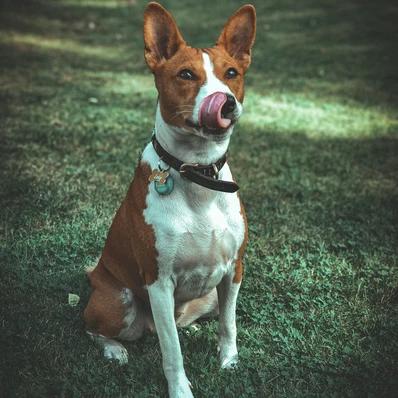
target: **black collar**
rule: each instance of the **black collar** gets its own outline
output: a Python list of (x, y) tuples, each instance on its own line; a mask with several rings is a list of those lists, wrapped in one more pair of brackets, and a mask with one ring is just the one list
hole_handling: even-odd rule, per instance
[(226, 162), (227, 158), (226, 152), (219, 160), (209, 165), (204, 165), (196, 163), (185, 163), (176, 158), (169, 153), (162, 147), (154, 134), (153, 133), (152, 140), (153, 147), (160, 158), (174, 169), (179, 172), (181, 176), (186, 178), (197, 184), (210, 189), (213, 190), (232, 193), (237, 191), (240, 187), (234, 182), (226, 181), (222, 180), (218, 180), (218, 174)]

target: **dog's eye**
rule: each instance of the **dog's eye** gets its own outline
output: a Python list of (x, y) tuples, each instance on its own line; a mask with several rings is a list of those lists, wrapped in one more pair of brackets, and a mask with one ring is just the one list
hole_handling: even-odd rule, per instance
[(188, 69), (184, 69), (179, 72), (178, 73), (178, 77), (179, 77), (184, 80), (195, 80), (196, 78), (195, 74), (190, 70)]
[(225, 72), (225, 76), (227, 79), (231, 79), (235, 78), (238, 74), (238, 71), (234, 68), (232, 67), (226, 70), (228, 71)]

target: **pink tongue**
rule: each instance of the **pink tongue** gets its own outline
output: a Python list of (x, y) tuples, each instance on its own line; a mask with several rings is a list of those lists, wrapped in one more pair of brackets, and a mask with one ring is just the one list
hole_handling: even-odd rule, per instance
[(199, 123), (201, 126), (205, 126), (212, 129), (223, 129), (227, 128), (231, 124), (231, 120), (226, 118), (222, 118), (221, 111), (223, 106), (227, 100), (226, 94), (221, 92), (216, 92), (204, 98), (201, 105), (199, 115)]

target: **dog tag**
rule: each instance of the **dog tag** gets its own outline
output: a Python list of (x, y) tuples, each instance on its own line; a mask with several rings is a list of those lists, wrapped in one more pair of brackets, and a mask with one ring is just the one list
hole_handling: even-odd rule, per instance
[(155, 169), (155, 171), (154, 169), (149, 177), (149, 181), (152, 182), (152, 181), (159, 182), (162, 184), (165, 184), (168, 177), (169, 177), (169, 173), (166, 171)]
[(173, 190), (174, 186), (174, 181), (172, 177), (170, 176), (168, 176), (165, 183), (163, 184), (157, 181), (154, 182), (154, 186), (157, 193), (161, 195), (166, 195), (170, 194)]
[(173, 190), (174, 186), (174, 181), (173, 179), (167, 171), (161, 170), (155, 169), (157, 170), (153, 170), (149, 178), (150, 182), (154, 181), (154, 187), (157, 193), (161, 195), (166, 195), (170, 194)]

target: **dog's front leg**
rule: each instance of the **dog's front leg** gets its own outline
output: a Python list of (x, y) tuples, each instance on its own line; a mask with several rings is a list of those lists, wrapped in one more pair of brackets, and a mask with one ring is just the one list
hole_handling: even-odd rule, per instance
[(152, 312), (161, 348), (163, 363), (163, 369), (168, 382), (168, 389), (170, 398), (185, 398), (193, 397), (190, 387), (190, 383), (186, 376), (183, 365), (183, 361), (174, 315), (175, 308), (174, 297), (174, 285), (171, 279), (159, 280), (149, 286), (148, 290)]
[(219, 306), (219, 346), (221, 366), (223, 368), (232, 368), (238, 363), (238, 355), (236, 341), (236, 336), (237, 332), (236, 325), (236, 303), (240, 285), (240, 283), (233, 282), (233, 274), (227, 274), (225, 276), (217, 287)]

